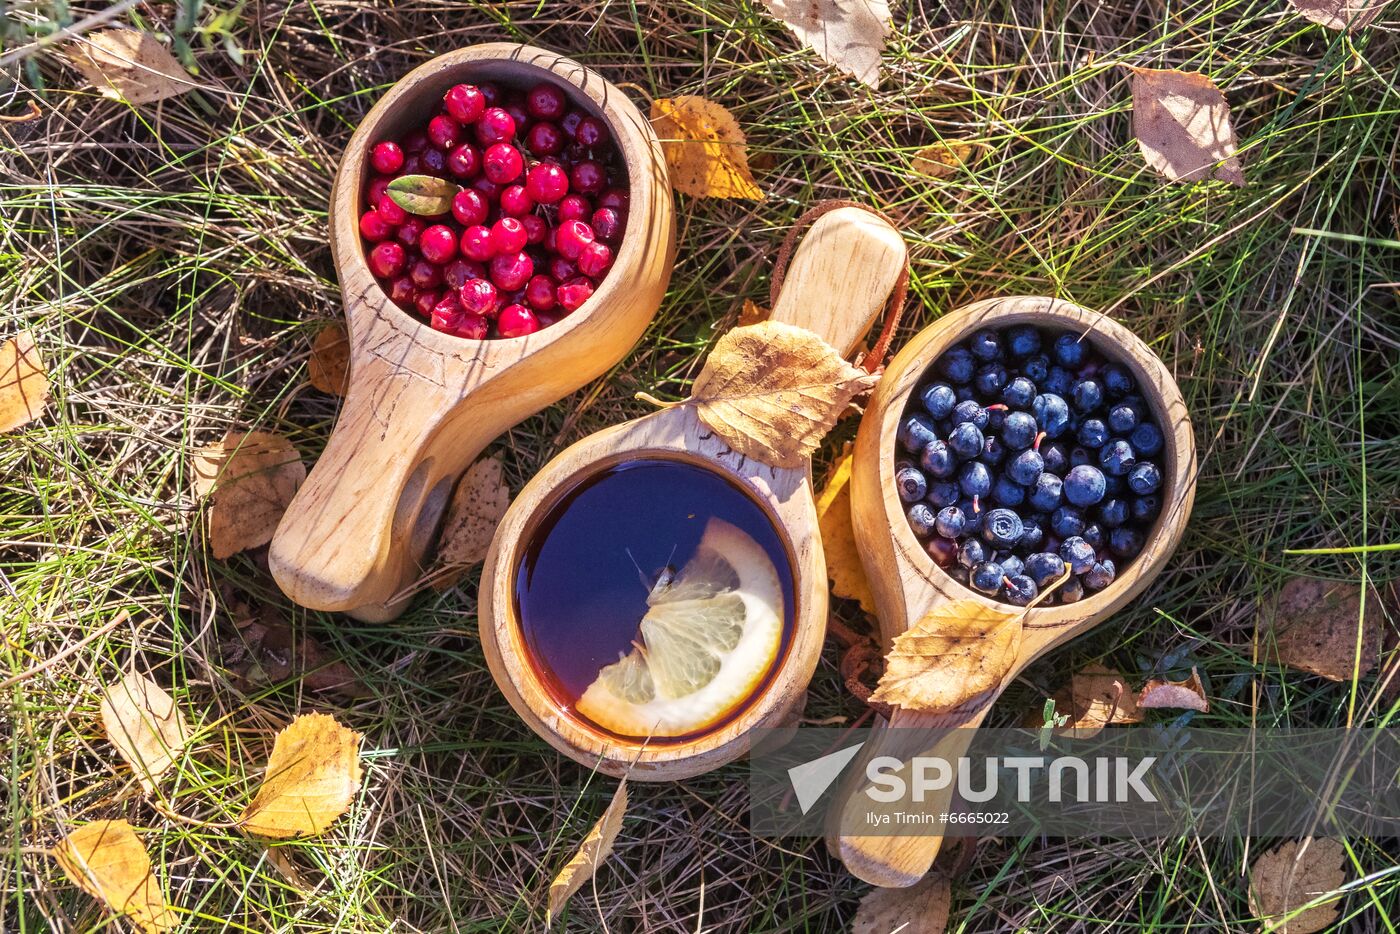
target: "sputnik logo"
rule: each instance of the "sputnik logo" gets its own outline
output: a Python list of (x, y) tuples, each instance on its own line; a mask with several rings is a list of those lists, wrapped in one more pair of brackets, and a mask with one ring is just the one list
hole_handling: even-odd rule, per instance
[(791, 768), (788, 774), (795, 796), (803, 814), (807, 814), (838, 777), (863, 746), (862, 742)]

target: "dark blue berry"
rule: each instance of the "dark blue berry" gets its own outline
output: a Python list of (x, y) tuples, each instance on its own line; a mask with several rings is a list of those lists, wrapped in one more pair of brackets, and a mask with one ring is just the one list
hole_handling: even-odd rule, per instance
[(1123, 477), (1114, 475), (1106, 475), (1105, 480), (1105, 497), (1111, 497), (1124, 495), (1126, 489), (1126, 485)]
[(1095, 591), (1102, 590), (1110, 585), (1115, 577), (1116, 569), (1112, 559), (1107, 558), (1096, 562), (1083, 576), (1083, 583), (1087, 589)]
[(1006, 367), (999, 363), (993, 362), (985, 365), (978, 370), (974, 378), (974, 389), (985, 398), (992, 398), (998, 396), (1008, 383), (1009, 379)]
[(1117, 476), (1126, 475), (1136, 463), (1136, 458), (1130, 443), (1121, 439), (1116, 439), (1106, 444), (1099, 452), (1099, 462), (1105, 473)]
[(1026, 553), (1033, 552), (1041, 548), (1045, 538), (1040, 519), (1033, 515), (1022, 518), (1023, 531), (1015, 546), (1016, 550)]
[(1039, 352), (1041, 345), (1041, 336), (1039, 330), (1033, 326), (1023, 325), (1010, 328), (1007, 333), (1008, 348), (1011, 356), (1018, 358), (1028, 357)]
[(989, 417), (987, 412), (976, 400), (970, 399), (958, 403), (955, 407), (952, 416), (953, 424), (970, 423), (981, 430), (987, 427)]
[(1101, 501), (1105, 494), (1105, 475), (1097, 468), (1090, 465), (1079, 465), (1071, 469), (1066, 476), (1063, 487), (1064, 498), (1074, 505), (1081, 508), (1091, 506)]
[(1072, 386), (1071, 393), (1071, 400), (1075, 409), (1081, 413), (1089, 413), (1099, 408), (1103, 400), (1103, 389), (1095, 379), (1081, 379)]
[(986, 550), (981, 541), (975, 538), (967, 538), (961, 544), (958, 556), (958, 563), (964, 567), (969, 569), (983, 562), (986, 557)]
[(1089, 417), (1080, 422), (1077, 434), (1077, 438), (1081, 446), (1088, 449), (1097, 449), (1107, 442), (1109, 435), (1106, 424), (1100, 419), (1095, 417)]
[(1023, 376), (1018, 376), (1010, 381), (1002, 392), (1002, 401), (1010, 407), (1023, 409), (1029, 406), (1037, 393), (1035, 382)]
[(961, 458), (968, 459), (977, 457), (982, 451), (984, 440), (983, 432), (972, 422), (965, 421), (960, 423), (953, 429), (948, 438), (947, 445), (951, 452)]
[(952, 540), (935, 536), (929, 540), (925, 547), (926, 551), (938, 566), (946, 569), (956, 561), (959, 549), (957, 543)]
[(1043, 588), (1063, 575), (1065, 568), (1065, 562), (1057, 554), (1046, 552), (1037, 552), (1028, 556), (1025, 560), (1025, 572), (1039, 587)]
[(1071, 466), (1065, 446), (1061, 443), (1042, 444), (1040, 451), (1044, 460), (1045, 470), (1051, 474), (1061, 475)]
[(988, 420), (987, 425), (984, 431), (1000, 431), (1004, 424), (1005, 418), (1007, 414), (1007, 410), (1004, 404), (997, 404), (987, 407)]
[(1093, 463), (1095, 458), (1093, 452), (1083, 447), (1077, 446), (1070, 451), (1068, 463), (1071, 468), (1085, 464), (1089, 464)]
[(1029, 503), (1032, 507), (1042, 512), (1048, 513), (1060, 506), (1062, 501), (1062, 479), (1047, 470), (1040, 474), (1030, 492)]
[(952, 568), (948, 569), (948, 573), (951, 578), (960, 584), (967, 586), (969, 583), (969, 573), (967, 569), (959, 565)]
[(1040, 427), (1051, 440), (1058, 438), (1069, 426), (1070, 416), (1069, 407), (1062, 396), (1049, 392), (1038, 395), (1032, 402), (1032, 413)]
[(914, 414), (905, 419), (900, 425), (897, 434), (897, 439), (900, 445), (908, 452), (912, 454), (918, 454), (931, 442), (937, 439), (936, 427), (934, 421), (928, 416), (921, 414)]
[(1037, 384), (1043, 381), (1049, 374), (1050, 362), (1047, 356), (1043, 354), (1036, 354), (1027, 358), (1021, 366), (1021, 370), (1024, 376)]
[(999, 466), (1003, 461), (1007, 453), (1006, 447), (998, 437), (989, 434), (984, 437), (983, 449), (978, 459), (990, 467)]
[(1140, 413), (1139, 408), (1133, 401), (1123, 401), (1113, 406), (1108, 412), (1108, 425), (1114, 433), (1122, 435), (1131, 433), (1138, 425), (1140, 421)]
[(968, 383), (972, 379), (976, 364), (975, 358), (968, 349), (961, 347), (954, 347), (945, 353), (938, 361), (938, 368), (940, 373), (955, 384)]
[(970, 341), (970, 348), (972, 353), (981, 360), (988, 361), (996, 360), (1001, 355), (1001, 342), (997, 333), (990, 330), (981, 330), (974, 334)]
[(1141, 496), (1151, 494), (1160, 488), (1162, 478), (1159, 470), (1155, 464), (1149, 462), (1136, 465), (1127, 475), (1127, 485), (1135, 493)]
[(1096, 552), (1102, 549), (1106, 543), (1106, 537), (1103, 528), (1097, 523), (1090, 523), (1086, 525), (1080, 537), (1092, 547)]
[(1058, 593), (1059, 598), (1062, 603), (1067, 604), (1077, 602), (1083, 599), (1084, 595), (1084, 589), (1080, 578), (1076, 577), (1071, 577), (1059, 588)]
[(911, 528), (918, 538), (926, 538), (933, 534), (936, 517), (931, 508), (926, 503), (921, 502), (913, 504), (908, 510), (906, 514)]
[(961, 384), (955, 387), (955, 395), (956, 401), (961, 402), (969, 400), (973, 398), (975, 394), (970, 384)]
[(1099, 506), (1098, 515), (1100, 523), (1105, 527), (1110, 529), (1118, 527), (1128, 521), (1129, 513), (1129, 506), (1126, 500), (1117, 497), (1110, 499), (1106, 499)]
[(1035, 418), (1025, 412), (1015, 411), (1007, 415), (1002, 427), (1001, 436), (1007, 447), (1013, 450), (1021, 450), (1031, 447), (1038, 432), (1038, 426)]
[(1160, 511), (1161, 505), (1161, 498), (1155, 494), (1136, 498), (1131, 503), (1131, 516), (1134, 522), (1147, 523), (1154, 519)]
[(1134, 382), (1126, 368), (1119, 364), (1110, 363), (1103, 368), (1100, 374), (1106, 392), (1109, 398), (1118, 399), (1130, 394), (1134, 389)]
[(956, 482), (944, 480), (940, 480), (930, 484), (926, 498), (935, 506), (940, 508), (956, 504), (961, 496), (960, 490)]
[(981, 534), (988, 543), (997, 548), (1011, 548), (1018, 542), (1024, 531), (1024, 526), (1020, 517), (1014, 510), (1006, 508), (997, 508), (989, 511), (983, 519)]
[(925, 446), (920, 455), (920, 467), (934, 478), (945, 479), (954, 475), (957, 467), (957, 459), (949, 448), (948, 443), (941, 440), (936, 440)]
[(1035, 484), (1044, 471), (1044, 462), (1042, 457), (1036, 450), (1028, 449), (1022, 451), (1010, 461), (1006, 468), (1006, 473), (1009, 478), (1016, 483), (1023, 486), (1029, 486)]
[(1073, 334), (1063, 333), (1056, 338), (1053, 348), (1054, 357), (1058, 363), (1065, 367), (1072, 368), (1080, 366), (1085, 358), (1085, 344), (1080, 338)]
[(1075, 508), (1068, 506), (1061, 506), (1052, 512), (1050, 520), (1050, 530), (1058, 537), (1062, 539), (1078, 536), (1083, 530), (1085, 524), (1082, 514)]
[(1051, 393), (1063, 396), (1068, 394), (1075, 380), (1070, 372), (1061, 367), (1053, 366), (1049, 371), (1045, 378), (1037, 381), (1043, 393)]
[(1021, 558), (1015, 555), (1006, 555), (997, 559), (1002, 566), (1003, 572), (1006, 576), (1016, 576), (1023, 573), (1023, 563)]
[(939, 511), (935, 519), (935, 530), (939, 536), (950, 539), (956, 539), (963, 533), (966, 522), (962, 512), (957, 506), (948, 506)]
[(921, 403), (929, 415), (936, 419), (942, 419), (949, 416), (957, 402), (956, 394), (953, 388), (944, 383), (935, 383), (928, 386), (921, 395)]
[(971, 498), (966, 498), (959, 501), (957, 505), (964, 515), (965, 519), (964, 535), (969, 536), (975, 536), (980, 532), (983, 520), (986, 514), (986, 508), (980, 504), (980, 500), (976, 502)]
[(969, 577), (971, 585), (974, 589), (989, 595), (996, 594), (1001, 588), (1004, 571), (1002, 566), (993, 562), (983, 562), (972, 569)]
[(1038, 589), (1035, 584), (1030, 578), (1023, 575), (1014, 577), (1008, 577), (1005, 582), (1007, 597), (1010, 603), (1017, 606), (1027, 606), (1038, 596)]
[(970, 497), (979, 497), (986, 496), (990, 493), (992, 486), (992, 480), (990, 472), (986, 465), (977, 461), (973, 461), (964, 465), (958, 475), (959, 486), (965, 496)]
[(1095, 549), (1081, 537), (1074, 536), (1066, 539), (1062, 543), (1058, 552), (1073, 574), (1083, 574), (1092, 567), (1096, 559)]
[(990, 495), (991, 499), (1000, 505), (1011, 507), (1017, 506), (1024, 502), (1027, 490), (1004, 475), (995, 480)]
[(911, 465), (903, 465), (896, 471), (895, 481), (901, 499), (908, 504), (923, 499), (928, 491), (927, 480), (923, 473)]
[(1143, 535), (1135, 529), (1125, 526), (1112, 530), (1109, 539), (1109, 550), (1117, 557), (1126, 559), (1134, 557), (1141, 551), (1143, 544)]
[(1160, 452), (1163, 445), (1163, 435), (1156, 425), (1150, 422), (1142, 422), (1131, 432), (1130, 441), (1138, 456), (1150, 457)]

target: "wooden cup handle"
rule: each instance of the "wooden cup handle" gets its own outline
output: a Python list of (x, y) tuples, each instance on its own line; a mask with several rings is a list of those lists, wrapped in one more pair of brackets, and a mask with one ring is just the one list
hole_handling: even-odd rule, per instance
[(907, 250), (899, 231), (883, 218), (862, 209), (847, 207), (830, 211), (814, 221), (795, 252), (769, 319), (814, 331), (845, 356), (851, 352), (881, 312), (907, 264)]

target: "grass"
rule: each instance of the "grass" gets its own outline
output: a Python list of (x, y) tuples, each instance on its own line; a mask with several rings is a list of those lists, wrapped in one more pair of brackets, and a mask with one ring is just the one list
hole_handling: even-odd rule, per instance
[[(498, 441), (514, 489), (569, 442), (646, 410), (634, 392), (680, 393), (745, 297), (765, 298), (770, 260), (789, 223), (816, 199), (846, 196), (880, 206), (901, 223), (913, 253), (907, 334), (966, 301), (999, 294), (1051, 294), (1105, 310), (1151, 343), (1177, 377), (1195, 420), (1202, 466), (1195, 513), (1181, 549), (1154, 587), (1105, 625), (1035, 665), (998, 706), (997, 721), (1015, 722), (1086, 663), (1102, 659), (1135, 677), (1197, 665), (1212, 691), (1212, 713), (1194, 723), (1385, 724), (1397, 713), (1376, 675), (1336, 685), (1273, 665), (1253, 637), (1258, 604), (1295, 574), (1384, 585), (1399, 575), (1400, 458), (1397, 167), (1400, 113), (1396, 11), (1354, 37), (1311, 26), (1281, 0), (898, 3), (880, 91), (872, 92), (826, 70), (756, 3), (378, 3), (296, 0), (280, 5), (133, 6), (124, 21), (177, 33), (207, 90), (138, 110), (98, 98), (52, 48), (28, 56), (0, 85), (6, 115), (38, 101), (41, 119), (0, 125), (0, 337), (31, 327), (50, 367), (55, 393), (44, 420), (0, 439), (0, 679), (29, 670), (129, 610), (130, 618), (90, 644), (2, 691), (0, 931), (96, 930), (107, 916), (41, 854), (71, 822), (124, 816), (140, 829), (190, 930), (509, 931), (541, 928), (548, 881), (605, 806), (614, 784), (560, 758), (521, 724), (492, 684), (475, 638), (476, 577), (444, 595), (424, 594), (390, 627), (290, 607), (255, 553), (215, 562), (199, 542), (188, 452), (234, 426), (283, 431), (311, 461), (332, 429), (337, 403), (306, 386), (304, 364), (314, 330), (340, 310), (325, 234), (328, 191), (339, 152), (365, 109), (399, 74), (436, 53), (477, 41), (526, 40), (572, 54), (643, 97), (699, 92), (729, 105), (746, 130), (768, 199), (761, 204), (679, 201), (680, 253), (664, 309), (633, 353), (606, 378), (526, 421)], [(575, 899), (562, 928), (573, 931), (826, 931), (844, 928), (864, 890), (815, 840), (762, 841), (744, 832), (745, 776), (739, 764), (678, 785), (639, 785), (615, 857)], [(954, 891), (957, 931), (1252, 931), (1244, 869), (1269, 841), (987, 841)], [(265, 848), (226, 828), (255, 784), (275, 730), (306, 709), (328, 710), (365, 735), (367, 783), (351, 815), (320, 839)], [(1126, 64), (1206, 71), (1228, 96), (1249, 186), (1166, 184), (1146, 169), (1131, 136)], [(196, 748), (170, 785), (165, 818), (117, 764), (96, 723), (96, 687), (138, 659), (204, 724)], [(357, 700), (310, 689), (289, 666), (242, 678), (242, 642), (254, 617), (287, 623), (351, 665), (367, 695)], [(1350, 840), (1344, 931), (1395, 931), (1400, 924), (1400, 878), (1393, 841)], [(39, 0), (6, 8), (7, 49), (102, 10), (101, 6)], [(913, 176), (911, 153), (939, 139), (985, 143), (984, 159), (943, 181)], [(833, 643), (811, 686), (808, 717), (860, 715), (838, 676)], [(822, 449), (818, 472), (855, 430), (848, 419)], [(868, 626), (853, 605), (837, 604), (836, 617), (857, 631)]]

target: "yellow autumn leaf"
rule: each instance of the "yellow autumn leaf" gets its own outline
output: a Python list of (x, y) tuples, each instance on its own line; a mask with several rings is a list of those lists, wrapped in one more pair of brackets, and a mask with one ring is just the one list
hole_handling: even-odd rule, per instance
[(363, 779), (358, 754), (362, 737), (325, 714), (313, 713), (299, 716), (276, 737), (263, 782), (238, 822), (245, 831), (262, 837), (283, 838), (314, 835), (322, 832), (349, 808)]
[(278, 523), (306, 475), (306, 469), (295, 448), (282, 436), (270, 433), (229, 431), (221, 441), (199, 449), (192, 458), (196, 491), (201, 496), (212, 496), (208, 534), (214, 557), (222, 559), (246, 549), (258, 547), (271, 541)]
[(1145, 709), (1169, 708), (1174, 709), (1189, 709), (1201, 712), (1209, 712), (1209, 705), (1197, 669), (1193, 667), (1189, 677), (1180, 681), (1157, 679), (1149, 680), (1138, 696), (1138, 707)]
[(1345, 884), (1346, 852), (1340, 841), (1329, 838), (1315, 838), (1305, 841), (1288, 841), (1258, 857), (1252, 867), (1249, 892), (1250, 910), (1272, 934), (1307, 934), (1332, 929), (1340, 913), (1340, 898), (1293, 914), (1302, 906), (1320, 897), (1339, 891)]
[(828, 575), (832, 585), (832, 591), (836, 596), (857, 600), (864, 611), (872, 615), (876, 613), (874, 598), (857, 549), (851, 515), (850, 481), (853, 455), (847, 451), (832, 470), (816, 502), (816, 508)]
[(919, 150), (911, 159), (914, 172), (929, 178), (943, 178), (951, 175), (963, 166), (975, 162), (975, 157), (980, 155), (981, 148), (975, 144), (959, 141), (934, 143)]
[(880, 57), (892, 28), (891, 12), (887, 0), (763, 0), (766, 8), (822, 59), (873, 88), (878, 88)]
[(448, 511), (439, 543), (438, 562), (445, 572), (434, 578), (434, 585), (439, 591), (449, 589), (460, 581), (466, 568), (484, 560), (496, 530), (510, 503), (510, 492), (504, 481), (503, 463), (499, 456), (479, 459), (466, 471), (458, 485)]
[(874, 888), (861, 899), (852, 926), (852, 934), (942, 934), (946, 929), (951, 907), (951, 884), (949, 878), (935, 869), (914, 885), (900, 888)]
[(753, 178), (748, 163), (745, 137), (733, 115), (722, 105), (699, 96), (688, 95), (670, 99), (661, 98), (653, 101), (650, 114), (653, 128), (660, 141), (673, 187), (684, 194), (702, 198), (729, 198), (763, 200), (764, 195)]
[(547, 920), (547, 926), (561, 912), (572, 895), (593, 876), (610, 854), (621, 828), (627, 805), (626, 779), (623, 779), (604, 813), (591, 829), (577, 851), (551, 882)]
[(178, 917), (167, 905), (153, 873), (147, 849), (126, 820), (104, 820), (89, 823), (77, 828), (52, 850), (52, 854), (69, 878), (82, 889), (129, 919), (142, 931), (155, 934), (174, 928), (178, 923)]
[(149, 34), (133, 29), (119, 27), (96, 32), (80, 38), (74, 45), (71, 60), (85, 78), (105, 96), (135, 104), (148, 103), (179, 95), (197, 87), (196, 83), (163, 45)]
[(1241, 163), (1236, 155), (1237, 144), (1230, 120), (1229, 106), (1220, 90), (1208, 76), (1199, 73), (1168, 69), (1133, 68), (1132, 73), (1133, 133), (1149, 166), (1170, 181), (1189, 182), (1218, 179), (1240, 186), (1245, 184)]
[(320, 391), (331, 395), (342, 396), (348, 384), (350, 353), (348, 334), (343, 324), (334, 323), (322, 328), (314, 338), (308, 365), (308, 378), (313, 387)]
[(931, 713), (951, 712), (997, 688), (1014, 664), (1022, 635), (1022, 614), (1003, 611), (978, 600), (956, 600), (941, 603), (895, 639), (871, 702), (891, 703), (907, 710)]
[(27, 424), (40, 416), (49, 397), (49, 383), (38, 351), (32, 335), (26, 331), (0, 344), (0, 432), (6, 432)]
[(108, 739), (134, 771), (141, 786), (148, 794), (155, 790), (156, 780), (174, 764), (186, 744), (190, 731), (184, 717), (173, 698), (150, 679), (133, 671), (116, 683), (105, 687), (100, 707), (101, 720)]

